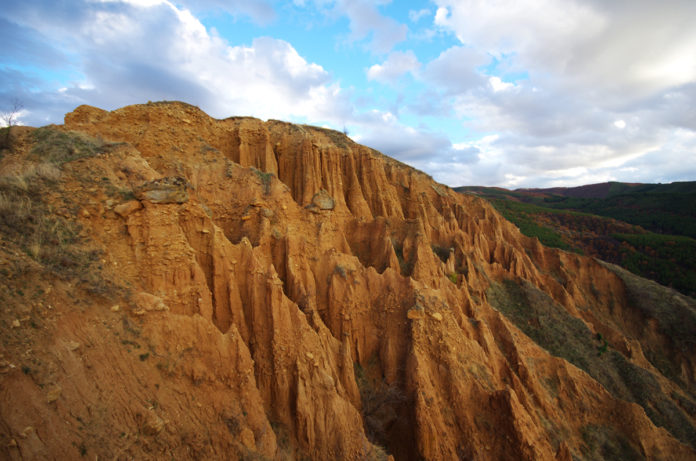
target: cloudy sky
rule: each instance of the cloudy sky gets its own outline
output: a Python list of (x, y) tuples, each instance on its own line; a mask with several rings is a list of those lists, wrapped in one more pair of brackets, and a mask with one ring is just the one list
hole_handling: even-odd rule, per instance
[(129, 104), (178, 99), (198, 106), (216, 118), (242, 114), (346, 129), (353, 139), (427, 172), (446, 185), (492, 185), (510, 187), (570, 186), (614, 180), (633, 182), (666, 182), (696, 179), (696, 0), (651, 0), (293, 0), (1, 0), (0, 19), (0, 111), (10, 110), (16, 100), (22, 104), (21, 123), (34, 126), (62, 122), (63, 115), (82, 103), (110, 110)]

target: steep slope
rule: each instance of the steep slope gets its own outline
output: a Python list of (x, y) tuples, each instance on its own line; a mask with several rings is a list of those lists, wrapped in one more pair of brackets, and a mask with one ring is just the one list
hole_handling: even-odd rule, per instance
[[(181, 103), (154, 103), (107, 112), (83, 105), (65, 117), (65, 126), (26, 130), (2, 162), (2, 262), (8, 277), (3, 288), (1, 398), (2, 455), (10, 459), (92, 456), (116, 458), (315, 459), (435, 459), (695, 459), (696, 438), (694, 300), (628, 277), (589, 258), (549, 249), (522, 235), (482, 199), (456, 193), (408, 167), (331, 130), (249, 118), (212, 119), (198, 109)], [(43, 212), (41, 221), (16, 212), (15, 203)], [(37, 231), (47, 226), (66, 238), (53, 239)]]

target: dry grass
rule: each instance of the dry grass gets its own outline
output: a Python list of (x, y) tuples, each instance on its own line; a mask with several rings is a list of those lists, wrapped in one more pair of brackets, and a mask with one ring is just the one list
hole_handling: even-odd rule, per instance
[(14, 218), (21, 220), (25, 219), (31, 214), (32, 202), (26, 197), (17, 197), (16, 195), (0, 192), (0, 216), (8, 216), (12, 214)]
[(47, 199), (51, 191), (57, 187), (56, 183), (60, 180), (61, 172), (57, 166), (51, 163), (36, 163), (19, 162), (6, 169), (0, 177), (0, 235), (3, 240), (12, 243), (47, 271), (63, 279), (73, 279), (83, 283), (85, 287), (94, 292), (106, 292), (106, 286), (96, 268), (100, 252), (86, 247), (86, 241), (80, 236), (81, 228), (77, 222), (55, 214), (52, 205)]
[(65, 132), (51, 126), (46, 126), (35, 130), (32, 134), (34, 144), (31, 150), (31, 154), (35, 159), (39, 159), (45, 162), (59, 165), (82, 158), (91, 157), (107, 152), (118, 144), (108, 143), (100, 139), (94, 138), (82, 133), (71, 131)]

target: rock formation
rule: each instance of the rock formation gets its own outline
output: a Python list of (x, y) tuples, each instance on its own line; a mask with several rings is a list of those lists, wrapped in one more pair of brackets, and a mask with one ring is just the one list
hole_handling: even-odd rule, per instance
[[(294, 459), (497, 460), (696, 459), (696, 301), (598, 261), (545, 247), (526, 237), (479, 198), (455, 193), (423, 174), (331, 130), (243, 117), (214, 120), (197, 108), (180, 103), (149, 103), (108, 112), (83, 105), (65, 117), (65, 125), (25, 131), (18, 147), (0, 162), (5, 197), (38, 201), (58, 225), (75, 224), (75, 254), (91, 255), (83, 271), (45, 257), (20, 235), (4, 230), (0, 255), (5, 281), (0, 368), (0, 452), (5, 459), (132, 459)], [(67, 146), (63, 163), (47, 156), (41, 130), (54, 130)], [(33, 184), (23, 189), (16, 181), (32, 172)], [(0, 202), (0, 220), (11, 215)], [(47, 175), (48, 163), (60, 172)]]

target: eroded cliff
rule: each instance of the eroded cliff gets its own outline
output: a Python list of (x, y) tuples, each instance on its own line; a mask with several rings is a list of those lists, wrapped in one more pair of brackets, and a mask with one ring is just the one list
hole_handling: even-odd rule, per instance
[[(523, 236), (480, 198), (455, 193), (417, 171), (330, 130), (250, 118), (212, 119), (195, 107), (179, 103), (156, 103), (106, 111), (83, 105), (65, 117), (65, 125), (17, 132), (16, 149), (2, 160), (2, 267), (5, 274), (0, 412), (2, 453), (10, 459), (91, 457), (125, 459), (384, 459), (391, 454), (396, 460), (507, 459), (695, 459), (696, 438), (695, 301), (591, 259), (547, 248)], [(52, 235), (70, 233), (70, 238), (27, 239), (37, 223), (54, 228)], [(18, 202), (42, 211), (43, 221), (14, 214)]]

